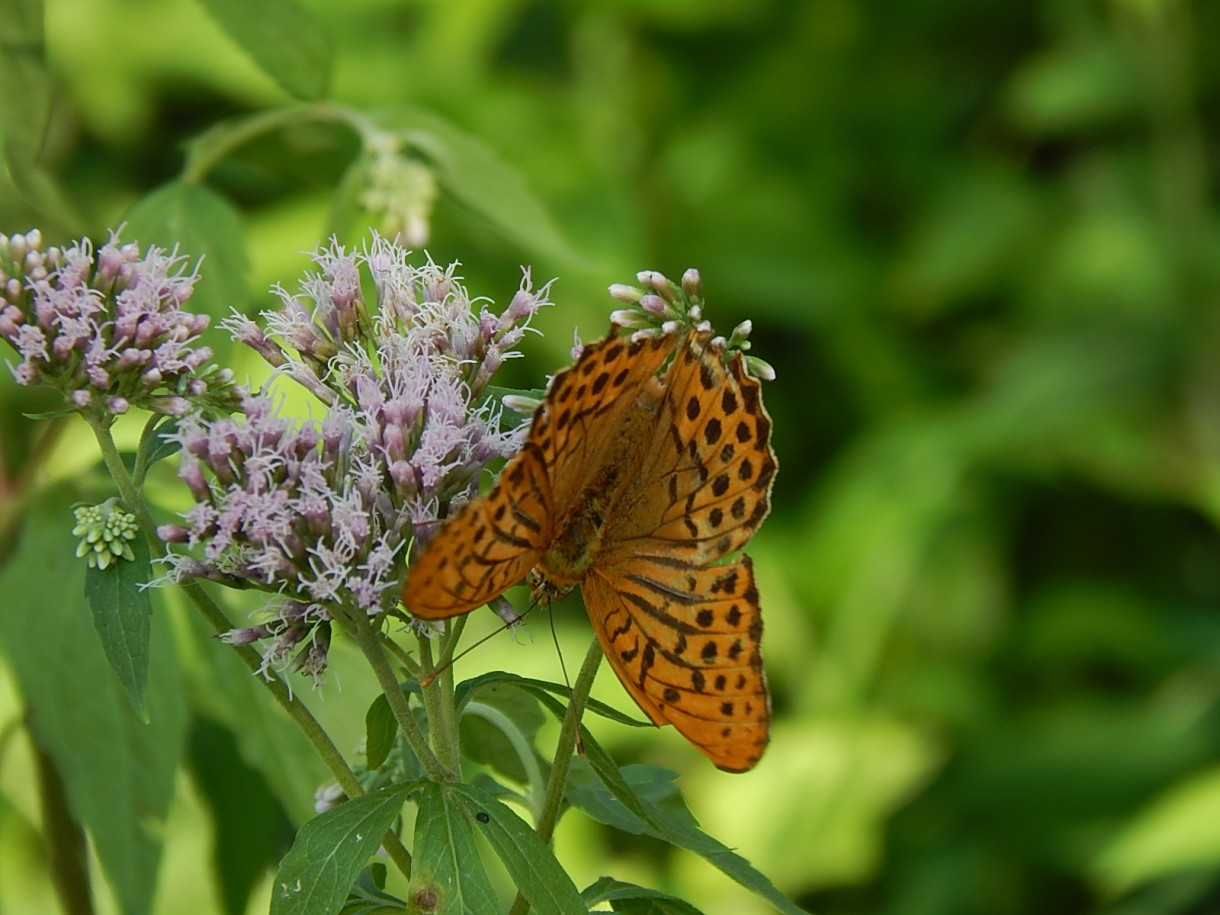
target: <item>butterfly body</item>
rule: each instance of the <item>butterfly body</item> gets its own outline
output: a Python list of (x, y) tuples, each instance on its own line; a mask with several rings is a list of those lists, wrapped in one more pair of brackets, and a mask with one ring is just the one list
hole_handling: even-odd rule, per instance
[(403, 601), (414, 615), (431, 620), (473, 610), (528, 575), (536, 597), (556, 597), (579, 585), (598, 638), (619, 679), (654, 724), (672, 723), (722, 769), (744, 772), (757, 762), (768, 739), (769, 704), (759, 648), (762, 626), (752, 564), (747, 556), (729, 557), (742, 547), (767, 513), (775, 460), (769, 445), (770, 421), (762, 407), (757, 382), (745, 374), (739, 354), (728, 358), (711, 343), (711, 331), (691, 329), (684, 333), (633, 341), (612, 335), (586, 347), (576, 365), (556, 375), (534, 418), (524, 448), (506, 466), (493, 490), (463, 506), (411, 565)]

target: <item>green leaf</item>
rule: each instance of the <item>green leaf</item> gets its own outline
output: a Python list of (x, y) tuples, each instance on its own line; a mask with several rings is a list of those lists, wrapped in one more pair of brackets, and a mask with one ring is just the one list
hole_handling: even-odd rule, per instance
[(22, 414), (25, 418), (36, 421), (43, 420), (56, 419), (76, 415), (77, 410), (70, 408), (63, 408), (56, 410)]
[(609, 877), (602, 877), (582, 892), (582, 896), (588, 909), (603, 902), (610, 902), (613, 911), (638, 915), (703, 915), (698, 909), (684, 900), (658, 891), (641, 887)]
[[(664, 839), (644, 820), (632, 813), (607, 789), (583, 758), (575, 758), (571, 764), (566, 795), (569, 802), (597, 821), (631, 834), (645, 834)], [(675, 782), (678, 773), (662, 767), (647, 765), (627, 765), (619, 771), (635, 796), (664, 812), (676, 822), (697, 829), (697, 821), (690, 813)]]
[(1100, 853), (1094, 865), (1104, 889), (1115, 894), (1126, 892), (1141, 884), (1176, 873), (1212, 871), (1220, 864), (1220, 766), (1213, 767), (1176, 783), (1152, 801), (1145, 809), (1134, 815)]
[[(518, 686), (540, 696), (558, 695), (566, 699), (570, 693), (570, 688), (562, 684), (530, 678), (526, 678), (506, 672), (494, 671), (464, 681), (457, 686), (455, 692), (455, 701), (457, 709), (461, 711), (465, 703), (469, 701), (482, 690), (492, 685), (501, 683)], [(602, 702), (591, 698), (587, 700), (586, 710), (618, 723), (636, 727), (654, 728), (653, 723), (633, 718)]]
[(385, 891), (386, 865), (379, 863), (375, 863), (362, 871), (358, 878), (351, 894), (341, 911), (341, 915), (400, 915), (406, 908), (406, 902)]
[(450, 195), (525, 249), (576, 265), (584, 263), (584, 259), (569, 245), (543, 204), (529, 189), (521, 175), (483, 142), (461, 131), (442, 118), (421, 109), (400, 109), (379, 115), (384, 126), (395, 131), (435, 169), (440, 186)]
[(444, 787), (475, 822), (475, 828), (482, 833), (504, 865), (518, 890), (538, 915), (568, 915), (585, 910), (576, 887), (554, 856), (553, 851), (541, 842), (535, 831), (510, 809), (490, 795), (470, 785), (456, 784)]
[(130, 561), (119, 558), (104, 569), (89, 567), (86, 572), (85, 593), (102, 647), (113, 671), (122, 685), (134, 709), (142, 718), (146, 717), (144, 694), (148, 676), (150, 631), (152, 611), (150, 593), (142, 587), (153, 578), (147, 542), (141, 533), (131, 544), (134, 559)]
[(49, 120), (51, 89), (46, 67), (46, 52), (44, 22), (44, 6), (41, 0), (0, 0), (0, 21), (5, 25), (0, 31), (0, 134), (3, 138), (6, 160), (32, 164), (39, 160)]
[(582, 727), (586, 757), (592, 770), (616, 799), (629, 811), (649, 826), (652, 833), (663, 840), (696, 853), (742, 885), (766, 900), (779, 911), (793, 915), (803, 915), (803, 911), (786, 898), (765, 876), (755, 869), (744, 859), (716, 840), (702, 832), (687, 819), (673, 815), (635, 793), (614, 762)]
[(40, 163), (26, 160), (19, 154), (8, 149), (6, 144), (4, 163), (7, 167), (7, 175), (24, 202), (33, 210), (40, 214), (39, 222), (44, 234), (54, 233), (60, 235), (79, 234), (81, 226), (87, 222), (76, 203), (65, 190), (58, 177)]
[[(646, 827), (648, 833), (668, 843), (694, 852), (786, 915), (804, 915), (804, 911), (787, 899), (768, 879), (745, 860), (718, 841), (699, 830), (685, 808), (675, 809), (668, 803), (665, 808), (638, 794), (610, 757), (582, 724), (581, 737), (588, 766), (624, 810), (616, 812), (621, 821), (635, 824), (637, 820)], [(540, 698), (560, 720), (565, 712), (564, 705), (545, 693), (540, 693)], [(656, 775), (654, 770), (646, 780), (655, 789)], [(634, 819), (626, 818), (623, 813), (631, 815)]]
[(247, 299), (246, 275), (247, 263), (242, 241), (243, 227), (240, 213), (224, 198), (205, 188), (191, 182), (176, 180), (159, 187), (134, 204), (126, 215), (125, 239), (139, 241), (143, 250), (153, 244), (171, 250), (175, 248), (190, 258), (203, 258), (199, 279), (191, 299), (191, 309), (218, 318), (227, 316), (231, 307), (241, 306)]
[(440, 785), (429, 781), (424, 785), (418, 796), (419, 810), (416, 819), (414, 838), (414, 858), (410, 883), (408, 911), (479, 914), (498, 910), (496, 896), (482, 866), (472, 826), (473, 816)]
[(481, 690), (478, 699), (465, 703), (460, 721), (460, 741), (463, 753), (469, 759), (493, 767), (502, 774), (520, 783), (533, 785), (543, 791), (544, 784), (533, 740), (546, 719), (536, 699), (524, 690), (501, 684)]
[(282, 861), (274, 882), (275, 889), (270, 906), (271, 915), (324, 915), (340, 911), (360, 873), (378, 849), (385, 834), (392, 825), (409, 793), (416, 786), (412, 783), (378, 790), (346, 802), (316, 817), (301, 828), (291, 849)]
[(157, 421), (151, 436), (151, 441), (145, 460), (145, 470), (159, 461), (178, 453), (181, 449), (181, 445), (177, 441), (167, 438), (177, 432), (180, 422), (178, 418), (166, 416), (161, 418)]
[(201, 0), (203, 5), (232, 39), (253, 59), (255, 63), (285, 91), (296, 98), (311, 100), (322, 97), (329, 81), (333, 57), (330, 37), (320, 21), (309, 9), (292, 0), (260, 0), (253, 4), (239, 0)]
[(385, 762), (394, 744), (398, 730), (398, 726), (385, 694), (379, 694), (370, 705), (365, 715), (366, 735), (366, 765), (369, 770), (378, 768)]
[[(365, 718), (366, 740), (366, 766), (370, 771), (379, 768), (386, 762), (399, 739), (399, 726), (385, 696), (381, 694), (376, 697), (370, 705)], [(421, 729), (427, 734), (428, 728), (426, 713), (422, 707), (421, 688), (417, 681), (399, 684)], [(399, 762), (407, 767), (407, 775), (422, 776), (424, 768), (409, 749)], [(414, 694), (417, 702), (412, 705), (411, 698)], [(395, 778), (402, 778), (401, 774), (397, 774)]]
[(72, 812), (88, 832), (122, 914), (143, 915), (150, 910), (161, 851), (160, 837), (173, 788), (185, 721), (179, 668), (163, 617), (153, 616), (147, 699), (148, 723), (140, 721), (112, 672), (96, 636), (84, 596), (85, 565), (74, 557), (75, 539), (70, 533), (70, 508), (80, 495), (60, 488), (40, 495), (34, 502), (15, 551), (0, 577), (5, 610), (0, 614), (0, 644), (28, 708), (31, 732), (53, 761), (62, 779)]

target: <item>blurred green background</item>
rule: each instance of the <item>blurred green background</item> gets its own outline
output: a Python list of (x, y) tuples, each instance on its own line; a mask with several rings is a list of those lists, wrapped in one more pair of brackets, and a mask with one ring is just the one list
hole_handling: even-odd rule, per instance
[[(534, 387), (566, 361), (574, 327), (587, 339), (603, 333), (612, 304), (604, 288), (643, 269), (702, 269), (710, 317), (722, 331), (751, 318), (755, 352), (777, 368), (765, 391), (780, 462), (773, 514), (753, 543), (767, 620), (764, 644), (776, 715), (772, 746), (756, 771), (740, 777), (717, 772), (675, 735), (595, 725), (619, 758), (674, 766), (697, 817), (812, 912), (920, 915), (1101, 912), (1125, 915), (1220, 912), (1220, 261), (1215, 164), (1220, 118), (1220, 4), (1169, 0), (878, 3), (861, 0), (602, 0), (598, 2), (307, 0), (336, 54), (328, 97), (366, 111), (406, 105), (426, 110), (487, 147), (518, 172), (571, 250), (537, 234), (533, 215), (489, 221), (477, 203), (445, 188), (436, 202), (427, 249), (438, 263), (459, 260), (471, 291), (507, 302), (526, 263), (537, 281), (558, 276), (551, 308), (504, 382)], [(49, 0), (45, 23), (53, 102), (42, 160), (51, 187), (37, 200), (0, 182), (0, 232), (39, 226), (55, 242), (118, 224), (135, 201), (182, 171), (186, 144), (218, 121), (289, 102), (201, 7), (184, 0)], [(244, 310), (271, 307), (270, 284), (294, 285), (310, 249), (332, 229), (334, 197), (356, 147), (341, 129), (291, 129), (237, 149), (204, 182), (236, 207), (249, 270), (225, 276)], [(603, 831), (572, 816), (560, 827), (559, 850), (581, 886), (607, 871), (683, 895), (711, 914), (767, 911), (693, 857)], [(0, 759), (0, 911), (25, 911), (21, 900), (49, 898), (27, 761), (15, 749)], [(183, 777), (170, 821), (157, 911), (201, 911), (210, 841), (195, 787)], [(18, 418), (30, 399), (0, 372), (6, 488), (23, 479), (35, 425)], [(493, 644), (466, 662), (559, 679), (543, 623), (534, 645)], [(369, 698), (355, 675), (319, 707), (352, 748)], [(557, 614), (567, 658), (579, 657), (588, 632), (583, 615)], [(10, 736), (22, 711), (5, 678), (0, 708)], [(605, 671), (597, 694), (630, 707)], [(74, 465), (61, 453), (41, 474), (64, 474)]]

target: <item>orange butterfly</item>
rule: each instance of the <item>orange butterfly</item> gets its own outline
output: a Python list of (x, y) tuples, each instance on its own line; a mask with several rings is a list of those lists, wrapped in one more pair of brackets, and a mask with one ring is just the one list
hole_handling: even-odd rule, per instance
[(623, 685), (655, 725), (671, 723), (721, 769), (740, 773), (756, 765), (768, 741), (769, 701), (760, 652), (762, 620), (751, 560), (743, 554), (722, 565), (716, 562), (743, 547), (767, 514), (776, 460), (769, 443), (771, 422), (763, 407), (758, 381), (746, 374), (739, 351), (726, 357), (723, 342), (705, 324), (676, 333), (632, 339), (614, 334), (585, 347), (576, 364), (557, 374), (537, 411), (521, 451), (508, 462), (493, 489), (461, 507), (411, 565), (404, 590), (405, 607), (420, 619), (443, 619), (478, 608), (532, 572), (535, 598), (559, 596), (578, 584), (602, 648)]

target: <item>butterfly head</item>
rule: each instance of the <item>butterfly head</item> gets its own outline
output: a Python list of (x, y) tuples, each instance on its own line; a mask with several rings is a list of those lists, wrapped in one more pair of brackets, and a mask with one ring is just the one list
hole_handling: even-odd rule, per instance
[(531, 598), (533, 602), (548, 609), (552, 601), (564, 599), (573, 589), (575, 584), (562, 584), (547, 577), (542, 570), (535, 568), (528, 574), (527, 579), (531, 592)]

